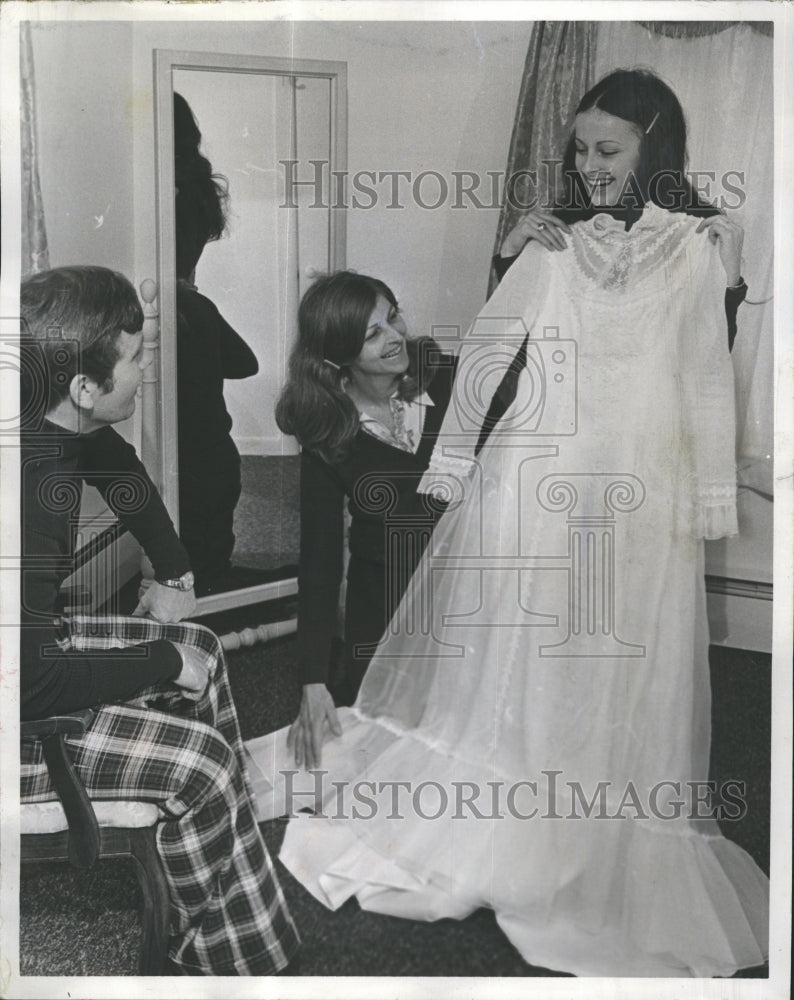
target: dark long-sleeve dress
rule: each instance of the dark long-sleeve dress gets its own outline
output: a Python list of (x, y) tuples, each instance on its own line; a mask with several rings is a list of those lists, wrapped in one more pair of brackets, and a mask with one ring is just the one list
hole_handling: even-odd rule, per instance
[(360, 428), (346, 459), (332, 466), (310, 451), (302, 452), (300, 499), (301, 548), (299, 569), (298, 658), (301, 683), (328, 682), (332, 641), (337, 629), (337, 608), (343, 572), (344, 527), (343, 508), (347, 498), (350, 520), (343, 668), (347, 678), (340, 686), (340, 699), (346, 701), (354, 697), (376, 645), (384, 631), (443, 508), (415, 491), (426, 469), (451, 395), (455, 361), (449, 357), (426, 390), (434, 405), (427, 407), (422, 435), (416, 454), (398, 449)]
[(235, 541), (233, 526), (234, 512), (241, 493), (240, 455), (231, 435), (232, 420), (225, 403), (223, 392), (225, 379), (244, 379), (258, 372), (258, 361), (246, 343), (222, 316), (212, 301), (183, 281), (177, 287), (179, 501), (180, 537), (188, 552), (196, 579), (196, 594), (208, 593), (229, 567)]

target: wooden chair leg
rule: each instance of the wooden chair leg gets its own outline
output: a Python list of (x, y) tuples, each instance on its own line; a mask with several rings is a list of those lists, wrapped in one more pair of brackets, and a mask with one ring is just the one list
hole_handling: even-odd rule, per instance
[(139, 967), (140, 975), (163, 975), (167, 957), (170, 919), (170, 895), (159, 855), (156, 848), (155, 827), (148, 827), (131, 831), (130, 847), (143, 897), (142, 934)]

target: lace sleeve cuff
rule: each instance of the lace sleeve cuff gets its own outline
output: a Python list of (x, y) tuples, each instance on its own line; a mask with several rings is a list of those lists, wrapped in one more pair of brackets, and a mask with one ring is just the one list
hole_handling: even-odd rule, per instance
[(434, 453), (428, 468), (421, 480), (418, 487), (418, 492), (432, 494), (437, 498), (448, 503), (458, 496), (465, 492), (465, 483), (471, 479), (478, 463), (474, 460), (456, 456)]
[(713, 490), (699, 497), (695, 505), (695, 513), (693, 521), (693, 532), (695, 536), (709, 540), (738, 535), (738, 525), (735, 490), (729, 486), (721, 490), (718, 497)]

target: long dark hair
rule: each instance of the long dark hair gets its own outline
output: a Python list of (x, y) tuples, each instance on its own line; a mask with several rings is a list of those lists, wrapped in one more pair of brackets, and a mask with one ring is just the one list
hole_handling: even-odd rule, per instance
[[(349, 373), (349, 365), (360, 354), (365, 338), (368, 322), (379, 296), (383, 296), (394, 308), (398, 305), (395, 295), (387, 285), (378, 279), (350, 271), (340, 271), (317, 279), (303, 296), (298, 313), (298, 336), (289, 358), (288, 378), (276, 407), (276, 422), (282, 432), (296, 437), (303, 448), (314, 451), (329, 463), (341, 461), (346, 455), (359, 428), (358, 410), (344, 389), (344, 381)], [(409, 401), (425, 389), (434, 373), (432, 361), (439, 349), (431, 337), (407, 341), (409, 367), (399, 386), (399, 396)]]
[[(717, 211), (699, 196), (685, 176), (687, 157), (687, 133), (685, 117), (680, 103), (671, 88), (652, 72), (640, 69), (630, 70), (620, 69), (608, 74), (583, 96), (577, 108), (577, 115), (596, 108), (631, 124), (639, 131), (641, 139), (639, 164), (634, 176), (634, 188), (629, 194), (629, 206), (640, 209), (648, 200), (667, 210), (697, 214), (713, 214)], [(575, 165), (575, 133), (571, 134), (563, 157), (564, 201), (560, 215), (588, 208), (590, 203), (584, 182)]]
[(200, 151), (202, 135), (188, 102), (176, 91), (173, 96), (174, 126), (176, 241), (176, 265), (178, 278), (188, 278), (196, 264), (206, 243), (220, 239), (227, 229), (228, 181), (223, 175), (214, 173), (210, 162)]

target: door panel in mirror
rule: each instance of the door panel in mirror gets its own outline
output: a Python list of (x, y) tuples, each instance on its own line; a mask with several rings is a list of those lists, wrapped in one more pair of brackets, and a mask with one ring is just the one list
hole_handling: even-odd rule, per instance
[[(177, 514), (180, 463), (175, 462), (177, 430), (175, 408), (176, 320), (174, 208), (173, 92), (185, 97), (202, 133), (201, 153), (228, 182), (228, 231), (220, 240), (206, 244), (194, 272), (194, 284), (254, 352), (260, 368), (252, 377), (225, 380), (222, 398), (233, 422), (231, 437), (243, 460), (247, 490), (275, 478), (285, 485), (294, 481), (293, 470), (273, 469), (272, 464), (298, 451), (295, 442), (279, 433), (273, 411), (285, 377), (287, 357), (295, 336), (298, 301), (316, 274), (344, 267), (344, 210), (330, 208), (328, 178), (345, 169), (346, 131), (344, 64), (159, 51), (157, 55), (158, 107), (158, 203), (162, 329), (161, 437), (164, 453), (160, 456), (165, 500), (172, 514)], [(262, 510), (284, 510), (283, 489), (273, 504), (249, 493), (235, 512), (237, 543), (231, 560), (238, 565), (271, 567), (296, 558), (297, 539), (286, 539), (278, 526), (261, 524)], [(202, 602), (201, 612), (268, 598), (267, 587), (259, 595), (250, 589), (224, 605), (214, 598)], [(267, 538), (283, 540), (278, 552), (269, 552)], [(260, 469), (267, 455), (271, 465)], [(290, 185), (292, 179), (309, 183)]]

